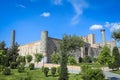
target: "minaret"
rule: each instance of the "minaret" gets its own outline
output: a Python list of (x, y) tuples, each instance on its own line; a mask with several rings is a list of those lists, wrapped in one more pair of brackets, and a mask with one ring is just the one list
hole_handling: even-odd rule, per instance
[(106, 44), (105, 33), (105, 29), (101, 29), (100, 32), (101, 30), (102, 38), (102, 45), (104, 46)]
[(40, 49), (40, 53), (42, 53), (44, 57), (43, 61), (44, 60), (43, 64), (44, 63), (48, 62), (47, 61), (47, 55), (48, 49), (47, 51), (48, 39), (48, 31), (43, 31), (41, 32), (41, 36)]
[(15, 30), (12, 30), (11, 41), (11, 47), (13, 47), (15, 43)]

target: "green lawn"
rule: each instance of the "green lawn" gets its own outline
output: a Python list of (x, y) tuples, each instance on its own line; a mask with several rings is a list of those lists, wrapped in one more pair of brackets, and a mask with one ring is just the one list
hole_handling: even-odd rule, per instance
[[(49, 72), (49, 76), (47, 77), (45, 77), (41, 69), (38, 69), (34, 70), (29, 70), (29, 73), (32, 78), (30, 79), (33, 80), (58, 80), (58, 75), (57, 73), (55, 77), (52, 77), (50, 71)], [(12, 69), (11, 72), (12, 70), (12, 74), (10, 75), (2, 75), (2, 73), (0, 73), (0, 80), (24, 80), (21, 78), (25, 78), (27, 75), (27, 73), (28, 69), (24, 70), (26, 71), (22, 73), (18, 73), (17, 69)], [(81, 76), (79, 75), (74, 74), (70, 74), (69, 76), (69, 80), (81, 80)]]
[(120, 70), (116, 71), (110, 71), (117, 74), (120, 74)]

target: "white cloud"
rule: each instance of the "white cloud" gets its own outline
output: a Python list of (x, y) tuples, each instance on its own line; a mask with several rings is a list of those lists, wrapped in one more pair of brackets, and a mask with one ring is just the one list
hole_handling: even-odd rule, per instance
[(48, 12), (44, 12), (39, 16), (48, 17), (50, 16), (50, 13)]
[(16, 6), (23, 8), (26, 8), (26, 6), (22, 4), (20, 4)]
[(104, 26), (95, 24), (96, 25), (92, 25), (90, 28), (90, 30), (99, 30), (103, 28), (103, 27)]
[(81, 14), (82, 16), (83, 10), (84, 8), (88, 7), (88, 4), (84, 1), (86, 0), (68, 0), (72, 5), (74, 9), (76, 14), (73, 16), (72, 20), (72, 24), (78, 24), (79, 22), (79, 18)]
[(62, 4), (62, 0), (53, 0), (54, 4), (57, 5), (61, 5)]
[(114, 30), (120, 29), (120, 22), (111, 23), (107, 22), (106, 21), (105, 27), (109, 28), (112, 33)]

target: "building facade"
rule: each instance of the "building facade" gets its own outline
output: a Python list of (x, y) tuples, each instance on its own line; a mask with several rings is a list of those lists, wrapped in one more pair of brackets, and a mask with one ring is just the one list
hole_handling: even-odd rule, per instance
[[(44, 57), (41, 62), (47, 63), (51, 61), (50, 59), (50, 55), (55, 51), (59, 51), (60, 47), (60, 41), (61, 41), (60, 39), (52, 38), (48, 36), (48, 31), (42, 31), (41, 34), (41, 40), (34, 42), (22, 45), (19, 46), (19, 55), (25, 56), (28, 55), (28, 54), (33, 56), (33, 63), (34, 61), (34, 54), (39, 53), (39, 54), (43, 54)], [(112, 50), (112, 49), (115, 45), (115, 41), (106, 42), (105, 39), (105, 30), (101, 30), (102, 36), (102, 43), (95, 43), (95, 36), (94, 34), (90, 34), (86, 36), (81, 37), (83, 38), (83, 39), (86, 43), (86, 45), (79, 50), (78, 50), (74, 52), (74, 56), (76, 57), (76, 60), (78, 60), (80, 56), (81, 57), (89, 56), (92, 57), (97, 57), (103, 45), (104, 47), (105, 43), (111, 50)]]

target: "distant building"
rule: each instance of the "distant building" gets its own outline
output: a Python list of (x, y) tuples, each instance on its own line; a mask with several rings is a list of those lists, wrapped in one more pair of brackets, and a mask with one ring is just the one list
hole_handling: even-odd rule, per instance
[[(39, 53), (44, 55), (44, 57), (41, 62), (45, 61), (43, 62), (45, 63), (50, 62), (50, 55), (55, 51), (59, 51), (60, 45), (60, 41), (61, 41), (60, 39), (52, 38), (48, 36), (48, 32), (46, 31), (42, 31), (41, 34), (41, 40), (34, 42), (22, 45), (20, 45), (19, 50), (20, 50), (19, 53), (20, 55), (25, 56), (28, 54), (32, 55), (33, 57), (33, 63), (34, 61), (34, 54)], [(115, 41), (106, 42), (105, 39), (105, 30), (103, 29), (101, 30), (102, 36), (102, 43), (95, 43), (95, 36), (94, 34), (90, 34), (86, 36), (82, 37), (83, 39), (86, 43), (86, 45), (85, 46), (80, 49), (82, 50), (77, 50), (74, 54), (74, 55), (78, 61), (79, 57), (84, 57), (88, 55), (88, 56), (93, 57), (97, 57), (103, 45), (104, 47), (105, 43), (112, 51), (112, 48), (116, 45), (115, 42)]]

